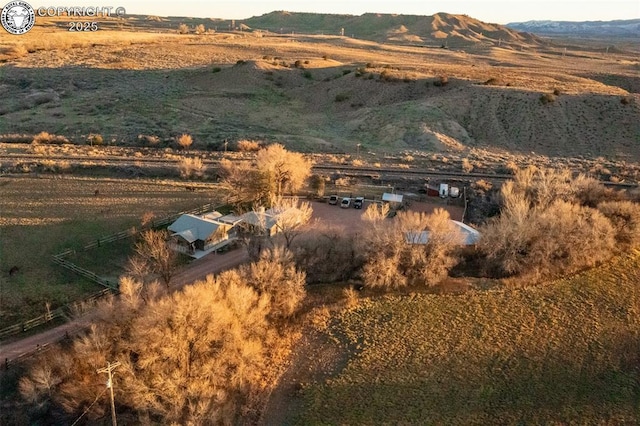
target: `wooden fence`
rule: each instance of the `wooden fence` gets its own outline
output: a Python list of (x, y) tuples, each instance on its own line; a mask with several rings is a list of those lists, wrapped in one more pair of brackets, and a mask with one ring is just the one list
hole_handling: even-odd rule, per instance
[[(112, 282), (86, 269), (82, 268), (66, 259), (69, 256), (75, 253), (71, 248), (53, 256), (53, 261), (57, 264), (106, 288), (89, 296), (77, 302), (72, 303), (29, 320), (18, 323), (0, 330), (0, 340), (4, 339), (10, 336), (22, 333), (51, 321), (62, 318), (68, 318), (71, 314), (76, 306), (80, 304), (95, 304), (95, 302), (106, 295), (118, 293), (117, 283)], [(82, 249), (87, 250), (106, 244), (134, 236), (145, 230), (161, 227), (173, 222), (180, 216), (184, 214), (192, 214), (197, 215), (213, 211), (217, 207), (212, 202), (191, 210), (177, 213), (152, 222), (146, 227), (141, 229), (131, 228), (127, 230), (105, 236), (100, 238), (85, 245)]]
[(84, 305), (87, 306), (91, 306), (106, 295), (115, 293), (118, 291), (109, 287), (104, 289), (78, 301), (69, 304), (34, 318), (5, 328), (0, 331), (0, 340), (10, 336), (24, 332), (54, 320), (62, 318), (66, 319), (72, 316), (76, 311), (78, 306)]

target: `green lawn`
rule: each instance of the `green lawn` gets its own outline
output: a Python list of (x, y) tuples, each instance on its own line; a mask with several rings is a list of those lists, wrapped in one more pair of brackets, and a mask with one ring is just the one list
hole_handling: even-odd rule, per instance
[(346, 367), (327, 382), (310, 384), (303, 389), (304, 406), (296, 419), (299, 424), (638, 424), (640, 416), (640, 251), (609, 266), (542, 287), (469, 293), (460, 296), (436, 295), (388, 296), (380, 299), (362, 301), (359, 306), (338, 316), (328, 330), (349, 354)]

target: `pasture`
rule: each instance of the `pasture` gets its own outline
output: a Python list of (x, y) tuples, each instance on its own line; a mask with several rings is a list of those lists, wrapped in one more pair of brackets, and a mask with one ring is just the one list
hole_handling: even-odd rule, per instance
[[(97, 286), (52, 263), (51, 256), (67, 249), (81, 250), (83, 246), (99, 237), (139, 225), (144, 219), (158, 218), (218, 200), (219, 195), (214, 184), (195, 192), (185, 190), (184, 181), (86, 178), (63, 176), (26, 175), (17, 177), (2, 177), (0, 184), (0, 328), (44, 313), (48, 302), (53, 309), (101, 289)], [(113, 255), (121, 255), (128, 247), (126, 240), (87, 252), (82, 256), (84, 268), (112, 269)], [(20, 270), (16, 273), (8, 274), (14, 266)]]
[[(329, 322), (324, 345), (338, 346), (343, 355), (334, 357), (334, 375), (326, 380), (301, 381), (297, 401), (289, 401), (291, 423), (302, 424), (636, 424), (640, 410), (640, 381), (638, 377), (638, 350), (640, 343), (640, 251), (606, 266), (540, 287), (473, 292), (455, 296), (427, 294), (391, 295), (373, 299), (362, 299), (358, 306), (344, 311)], [(327, 352), (320, 348), (313, 348), (314, 353)]]

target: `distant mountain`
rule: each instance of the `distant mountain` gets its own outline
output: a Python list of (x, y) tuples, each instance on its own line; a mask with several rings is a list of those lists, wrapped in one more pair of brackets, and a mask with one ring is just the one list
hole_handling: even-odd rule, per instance
[(343, 15), (287, 12), (278, 11), (240, 21), (255, 30), (264, 30), (277, 33), (293, 33), (335, 35), (340, 35), (379, 42), (455, 47), (478, 43), (509, 45), (538, 45), (546, 43), (534, 35), (520, 32), (501, 25), (483, 22), (464, 15), (455, 15), (444, 13), (438, 13), (432, 16), (384, 14)]
[(506, 24), (506, 26), (517, 31), (524, 31), (541, 35), (569, 35), (599, 37), (631, 37), (640, 38), (640, 19), (633, 19), (629, 20), (597, 21), (572, 22), (568, 21), (532, 21), (513, 23)]

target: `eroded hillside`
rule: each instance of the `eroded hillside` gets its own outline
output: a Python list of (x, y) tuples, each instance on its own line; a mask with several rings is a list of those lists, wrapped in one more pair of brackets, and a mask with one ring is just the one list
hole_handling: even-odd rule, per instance
[[(254, 138), (282, 141), (294, 149), (341, 152), (361, 144), (368, 150), (383, 152), (409, 149), (444, 150), (480, 147), (557, 156), (607, 156), (634, 161), (640, 160), (640, 63), (634, 54), (583, 51), (555, 47), (511, 30), (513, 40), (523, 38), (518, 45), (499, 45), (473, 41), (454, 49), (409, 45), (395, 45), (338, 36), (286, 35), (240, 32), (181, 35), (165, 31), (155, 35), (140, 27), (140, 31), (102, 31), (73, 38), (53, 26), (40, 28), (19, 40), (0, 35), (0, 45), (5, 63), (0, 68), (0, 92), (5, 100), (0, 106), (0, 134), (53, 132), (81, 142), (88, 133), (100, 133), (111, 143), (135, 144), (140, 134), (169, 138), (186, 131), (194, 136), (195, 146), (217, 148), (225, 139)], [(463, 28), (489, 36), (494, 28), (469, 29), (479, 21), (443, 14), (430, 17), (432, 25), (451, 34)], [(414, 34), (410, 18), (398, 16), (399, 24), (390, 34)]]

